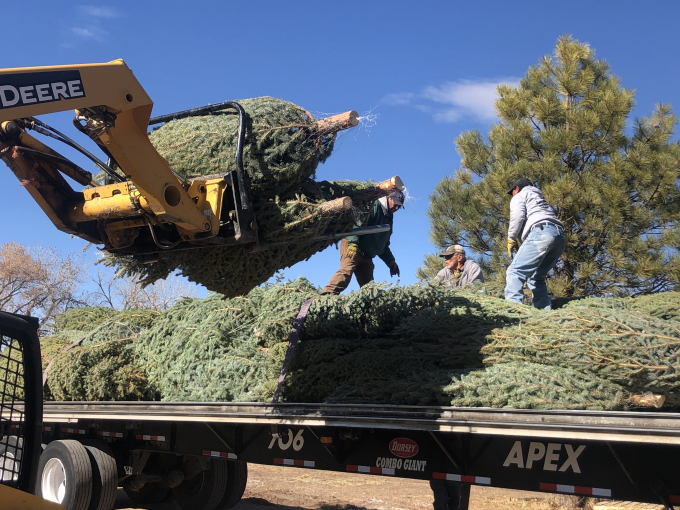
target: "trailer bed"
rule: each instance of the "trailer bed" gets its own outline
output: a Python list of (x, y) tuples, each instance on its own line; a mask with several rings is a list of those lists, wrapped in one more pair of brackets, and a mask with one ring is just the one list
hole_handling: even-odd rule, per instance
[(374, 405), (228, 403), (109, 402), (54, 402), (44, 404), (44, 442), (65, 439), (99, 438), (109, 442), (114, 451), (125, 452), (129, 460), (122, 460), (127, 477), (143, 472), (136, 465), (143, 452), (162, 456), (169, 462), (178, 456), (234, 461), (437, 481), (449, 481), (531, 491), (538, 491), (664, 504), (669, 508), (680, 501), (680, 413), (653, 412), (554, 411)]
[(67, 422), (74, 420), (118, 420), (227, 423), (240, 424), (272, 424), (316, 427), (331, 426), (335, 427), (395, 429), (399, 430), (535, 437), (562, 439), (600, 440), (622, 442), (680, 445), (680, 413), (652, 412), (510, 410), (506, 409), (375, 405), (320, 404), (215, 403), (126, 402), (49, 402), (44, 404), (44, 421)]

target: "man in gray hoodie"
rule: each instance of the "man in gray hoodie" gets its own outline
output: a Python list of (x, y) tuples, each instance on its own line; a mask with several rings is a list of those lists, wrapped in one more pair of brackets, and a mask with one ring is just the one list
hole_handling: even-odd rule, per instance
[(510, 220), (507, 245), (508, 253), (512, 258), (512, 251), (517, 248), (519, 238), (522, 243), (506, 272), (505, 299), (518, 303), (523, 303), (523, 286), (525, 282), (532, 292), (534, 308), (551, 310), (551, 300), (547, 293), (546, 276), (551, 268), (555, 266), (566, 245), (563, 225), (557, 218), (553, 210), (546, 202), (541, 191), (525, 178), (520, 178), (513, 183), (508, 192), (512, 197), (510, 205)]

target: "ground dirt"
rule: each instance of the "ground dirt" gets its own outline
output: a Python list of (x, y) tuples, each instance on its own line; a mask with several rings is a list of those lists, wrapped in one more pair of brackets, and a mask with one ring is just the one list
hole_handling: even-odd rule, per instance
[[(348, 473), (341, 473), (249, 464), (248, 484), (242, 500), (233, 510), (318, 510), (423, 510), (432, 508), (432, 494), (427, 481)], [(556, 510), (560, 508), (559, 497), (551, 494), (516, 491), (488, 487), (472, 486), (469, 510)], [(115, 508), (121, 510), (137, 509), (120, 488)], [(147, 507), (153, 510), (181, 510), (177, 503), (172, 502)]]

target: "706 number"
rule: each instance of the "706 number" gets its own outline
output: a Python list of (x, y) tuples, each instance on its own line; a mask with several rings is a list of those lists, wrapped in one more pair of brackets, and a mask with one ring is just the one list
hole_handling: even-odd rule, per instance
[(284, 443), (284, 439), (281, 435), (277, 438), (278, 437), (272, 437), (271, 441), (267, 449), (272, 449), (277, 440), (278, 439), (278, 447), (283, 451), (288, 450), (292, 446), (294, 451), (300, 451), (304, 445), (303, 429), (298, 430), (298, 432), (294, 435), (291, 429), (288, 427), (288, 433), (284, 436), (287, 438)]

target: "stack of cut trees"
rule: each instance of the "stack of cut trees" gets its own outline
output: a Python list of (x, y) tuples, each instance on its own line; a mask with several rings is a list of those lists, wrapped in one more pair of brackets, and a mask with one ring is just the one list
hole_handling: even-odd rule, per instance
[[(304, 301), (315, 296), (300, 337), (300, 342), (282, 392), (283, 400), (291, 402), (328, 402), (474, 406), (543, 409), (632, 409), (650, 406), (672, 409), (680, 408), (680, 293), (667, 293), (637, 298), (576, 299), (563, 303), (561, 309), (544, 311), (498, 299), (492, 284), (462, 291), (432, 283), (393, 288), (377, 282), (342, 296), (326, 296), (304, 279), (256, 288), (244, 296), (227, 299), (217, 294), (204, 299), (184, 299), (162, 314), (142, 310), (114, 313), (96, 308), (71, 310), (57, 319), (55, 336), (42, 339), (44, 361), (51, 364), (46, 383), (53, 400), (101, 400), (160, 399), (170, 401), (231, 401), (254, 402), (271, 400), (286, 352), (291, 325)], [(79, 340), (78, 344), (67, 351), (63, 348)]]

